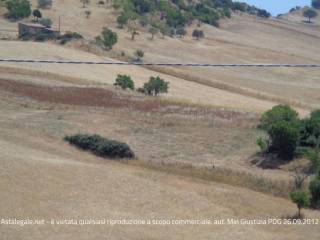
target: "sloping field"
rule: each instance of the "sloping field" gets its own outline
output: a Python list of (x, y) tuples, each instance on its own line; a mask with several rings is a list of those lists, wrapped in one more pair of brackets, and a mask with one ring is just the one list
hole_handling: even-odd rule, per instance
[[(177, 176), (98, 158), (78, 150), (63, 142), (61, 138), (68, 132), (87, 128), (90, 121), (90, 126), (101, 129), (96, 117), (100, 114), (105, 121), (106, 132), (122, 134), (124, 127), (116, 126), (115, 121), (118, 117), (134, 113), (125, 111), (67, 107), (36, 103), (22, 97), (16, 98), (1, 91), (0, 145), (1, 151), (0, 169), (1, 167), (0, 183), (1, 197), (0, 214), (6, 218), (55, 220), (64, 219), (195, 219), (203, 220), (210, 219), (244, 218), (249, 219), (279, 218), (291, 215), (296, 211), (295, 206), (286, 200), (269, 196), (259, 193), (214, 182), (210, 182)], [(200, 239), (249, 239), (300, 239), (304, 237), (311, 239), (319, 239), (318, 226), (304, 225), (300, 226), (228, 225), (171, 225), (167, 226), (145, 225), (113, 225), (91, 226), (55, 225), (47, 224), (43, 226), (26, 226), (22, 227), (1, 225), (0, 233), (6, 239), (60, 239), (64, 238), (73, 239), (103, 238), (114, 239), (152, 239), (192, 239), (196, 236)], [(306, 217), (319, 218), (319, 213), (305, 210)], [(112, 117), (113, 125), (108, 123)]]
[[(29, 64), (1, 63), (1, 70), (5, 75), (6, 71), (5, 67), (12, 67), (16, 69), (30, 70), (44, 73), (55, 74), (55, 81), (62, 75), (62, 80), (70, 78), (79, 80), (79, 83), (94, 84), (113, 84), (117, 74), (129, 74), (136, 83), (137, 87), (141, 86), (144, 82), (148, 81), (149, 77), (158, 75), (170, 82), (170, 88), (169, 93), (165, 95), (166, 97), (196, 103), (220, 106), (225, 106), (231, 108), (236, 108), (259, 112), (268, 109), (275, 104), (270, 101), (258, 100), (252, 97), (245, 96), (235, 93), (230, 93), (221, 89), (211, 88), (204, 85), (189, 81), (185, 81), (176, 77), (156, 72), (143, 68), (135, 66), (119, 66), (89, 65), (74, 65), (44, 64)], [(22, 55), (24, 59), (48, 59), (67, 60), (90, 61), (113, 61), (110, 58), (97, 56), (93, 54), (46, 43), (40, 43), (12, 41), (2, 41), (0, 45), (1, 56), (6, 58), (21, 58)], [(43, 77), (43, 84), (47, 82), (45, 74)], [(10, 71), (18, 75), (20, 71)], [(37, 76), (37, 73), (32, 74)]]
[[(135, 49), (142, 49), (146, 52), (145, 61), (166, 62), (238, 63), (320, 63), (320, 27), (316, 24), (307, 24), (302, 22), (301, 11), (286, 15), (279, 19), (274, 18), (265, 20), (250, 16), (235, 14), (232, 19), (222, 21), (219, 29), (205, 25), (201, 26), (205, 33), (206, 38), (198, 42), (190, 37), (192, 30), (198, 26), (192, 26), (188, 28), (188, 35), (184, 38), (162, 38), (158, 36), (152, 41), (149, 34), (140, 29), (140, 34), (135, 41), (131, 41), (127, 29), (117, 29), (115, 19), (118, 13), (112, 9), (111, 4), (106, 7), (97, 6), (96, 2), (91, 2), (87, 8), (83, 8), (81, 3), (76, 0), (54, 2), (52, 9), (42, 10), (44, 17), (50, 17), (57, 28), (60, 17), (62, 31), (72, 30), (81, 33), (86, 39), (91, 40), (100, 33), (102, 27), (107, 26), (117, 32), (119, 36), (119, 41), (114, 48), (113, 52), (106, 55), (114, 56), (123, 51), (128, 56), (132, 56)], [(32, 66), (27, 64), (11, 65), (4, 65), (28, 69), (45, 71), (71, 77), (81, 78), (86, 80), (111, 84), (118, 73), (131, 74), (139, 86), (152, 75), (158, 74), (153, 71), (161, 72), (163, 77), (171, 82), (171, 88), (168, 96), (193, 102), (217, 105), (256, 111), (263, 111), (277, 102), (288, 103), (294, 106), (309, 109), (320, 107), (319, 94), (320, 84), (318, 69), (297, 69), (277, 68), (269, 69), (199, 68), (162, 68), (151, 71), (140, 67), (72, 66)], [(90, 54), (51, 45), (35, 43), (2, 42), (0, 48), (2, 57), (6, 57), (50, 59), (95, 60), (107, 59)], [(16, 30), (16, 24), (0, 18), (0, 22), (4, 29)], [(85, 16), (85, 10), (91, 10), (91, 15), (88, 20)], [(36, 0), (32, 7), (36, 7)]]

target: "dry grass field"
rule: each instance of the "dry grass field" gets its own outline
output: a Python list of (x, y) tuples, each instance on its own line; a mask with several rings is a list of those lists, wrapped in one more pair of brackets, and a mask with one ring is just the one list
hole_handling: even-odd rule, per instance
[[(111, 106), (101, 107), (59, 104), (46, 101), (36, 101), (19, 93), (13, 93), (2, 88), (0, 101), (1, 113), (0, 124), (1, 164), (0, 187), (2, 194), (0, 209), (1, 215), (8, 218), (57, 219), (184, 219), (223, 219), (232, 218), (259, 219), (291, 216), (297, 210), (288, 200), (260, 193), (241, 187), (234, 187), (217, 182), (173, 174), (168, 171), (146, 168), (142, 162), (146, 160), (165, 161), (197, 161), (204, 163), (220, 156), (223, 160), (215, 162), (218, 166), (225, 161), (239, 168), (249, 168), (234, 157), (239, 153), (246, 155), (252, 150), (250, 138), (254, 134), (247, 130), (250, 126), (244, 123), (236, 128), (230, 119), (237, 119), (240, 123), (249, 118), (236, 113), (213, 110), (210, 123), (187, 115), (191, 114), (180, 106), (180, 110), (170, 114), (170, 109), (165, 108), (160, 112), (144, 112), (133, 110), (115, 108)], [(155, 239), (194, 239), (194, 235), (201, 239), (249, 239), (300, 239), (304, 237), (311, 239), (319, 239), (318, 226), (229, 225), (133, 226), (67, 226), (2, 226), (0, 232), (7, 239), (59, 239), (63, 238), (74, 239), (102, 238), (115, 239)], [(139, 159), (129, 164), (115, 162), (99, 158), (74, 148), (62, 141), (63, 135), (78, 132), (99, 133), (106, 136), (128, 142), (137, 154)], [(304, 210), (304, 214), (311, 218), (319, 218), (320, 214), (315, 211)], [(248, 139), (248, 143), (239, 145), (238, 139)]]
[[(0, 189), (1, 193), (0, 218), (65, 219), (122, 219), (214, 219), (241, 218), (250, 219), (283, 218), (294, 215), (297, 209), (287, 198), (292, 186), (292, 171), (303, 159), (264, 169), (258, 166), (262, 158), (257, 153), (256, 139), (263, 134), (256, 128), (261, 113), (279, 103), (289, 103), (305, 116), (313, 109), (320, 107), (320, 88), (319, 69), (270, 68), (266, 69), (204, 68), (171, 68), (131, 66), (73, 65), (15, 63), (2, 63), (0, 67)], [(301, 11), (266, 20), (250, 16), (235, 14), (232, 19), (222, 20), (220, 29), (202, 25), (206, 37), (198, 42), (190, 37), (192, 30), (197, 26), (189, 26), (186, 38), (157, 37), (152, 41), (149, 34), (140, 29), (140, 34), (135, 41), (131, 41), (129, 33), (116, 27), (115, 17), (118, 13), (110, 7), (100, 7), (92, 0), (89, 6), (92, 15), (87, 20), (79, 0), (54, 1), (53, 9), (42, 10), (44, 16), (52, 18), (56, 27), (60, 16), (63, 31), (71, 30), (82, 34), (86, 40), (62, 45), (52, 41), (43, 43), (17, 40), (16, 35), (17, 24), (0, 17), (0, 58), (40, 59), (91, 61), (118, 61), (122, 51), (129, 59), (137, 48), (146, 52), (145, 62), (255, 63), (320, 63), (320, 31), (319, 18), (312, 24), (304, 24)], [(320, 239), (319, 225), (282, 226), (278, 225), (232, 225), (108, 226), (53, 226), (47, 224), (43, 226), (10, 226), (0, 225), (0, 234), (5, 239), (131, 239), (279, 239), (283, 240)], [(118, 162), (100, 158), (75, 148), (63, 141), (64, 136), (77, 133), (97, 134), (128, 143), (138, 157), (134, 160)], [(169, 93), (156, 98), (117, 89), (112, 85), (118, 74), (130, 74), (138, 88), (152, 76), (159, 76), (170, 82)], [(105, 25), (118, 33), (119, 41), (112, 51), (106, 52), (90, 43)], [(320, 211), (303, 210), (305, 217), (320, 219)], [(6, 11), (0, 7), (0, 16)]]

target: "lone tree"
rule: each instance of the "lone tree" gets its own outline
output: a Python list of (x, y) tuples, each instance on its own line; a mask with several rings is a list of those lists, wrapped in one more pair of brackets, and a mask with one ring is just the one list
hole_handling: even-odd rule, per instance
[(91, 11), (90, 10), (86, 10), (85, 13), (87, 19), (90, 17), (91, 13)]
[(304, 208), (309, 207), (310, 203), (310, 197), (307, 192), (301, 191), (295, 191), (290, 193), (290, 197), (292, 201), (292, 202), (296, 204), (298, 209), (298, 217), (300, 220), (301, 216), (301, 209)]
[(107, 28), (104, 28), (100, 36), (96, 37), (96, 40), (97, 42), (102, 44), (107, 50), (111, 50), (114, 44), (115, 45), (117, 43), (118, 39), (118, 37), (116, 33), (111, 30)]
[(303, 14), (304, 17), (308, 18), (308, 22), (311, 23), (311, 19), (316, 17), (318, 15), (316, 11), (312, 9), (308, 9), (304, 11)]
[(124, 25), (128, 23), (129, 18), (127, 14), (124, 12), (122, 12), (117, 18), (117, 22), (119, 26), (119, 28), (123, 28)]
[(39, 9), (35, 9), (34, 11), (33, 9), (33, 15), (36, 19), (38, 22), (39, 18), (42, 18), (42, 15)]
[(169, 82), (166, 82), (158, 76), (156, 77), (150, 77), (150, 80), (146, 83), (144, 84), (143, 88), (143, 92), (148, 95), (152, 95), (156, 96), (161, 93), (167, 93), (168, 91), (169, 86)]
[(202, 30), (194, 29), (192, 33), (192, 37), (193, 37), (198, 40), (202, 38), (204, 38), (204, 32)]
[(6, 7), (8, 11), (7, 16), (9, 18), (17, 20), (23, 18), (29, 17), (31, 14), (31, 5), (29, 1), (27, 0), (9, 0), (4, 3), (6, 3)]
[(52, 6), (52, 0), (38, 0), (38, 7), (41, 8), (48, 8)]
[(155, 39), (154, 38), (154, 35), (158, 33), (159, 29), (155, 27), (152, 26), (151, 28), (150, 26), (149, 33), (151, 33), (151, 40)]
[(314, 7), (316, 9), (320, 9), (320, 0), (312, 0), (312, 7)]
[(121, 75), (119, 74), (116, 79), (114, 85), (114, 86), (118, 86), (125, 90), (128, 88), (129, 89), (134, 90), (134, 83), (130, 76), (126, 75)]
[(140, 49), (136, 50), (134, 54), (136, 57), (136, 61), (140, 62), (141, 60), (144, 56), (144, 51)]
[(131, 28), (130, 26), (129, 31), (131, 34), (131, 40), (134, 41), (136, 35), (139, 35), (139, 33), (136, 28)]

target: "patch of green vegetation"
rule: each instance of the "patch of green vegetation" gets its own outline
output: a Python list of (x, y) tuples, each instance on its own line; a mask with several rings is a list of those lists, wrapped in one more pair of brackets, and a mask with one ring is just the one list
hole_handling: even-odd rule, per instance
[(173, 0), (168, 1), (164, 0), (115, 0), (113, 7), (122, 11), (117, 19), (118, 24), (121, 28), (130, 21), (138, 20), (143, 27), (150, 25), (154, 28), (158, 28), (161, 33), (169, 34), (171, 32), (175, 32), (172, 29), (183, 29), (186, 25), (190, 25), (195, 19), (200, 23), (206, 23), (218, 27), (219, 25), (219, 19), (224, 18), (230, 18), (232, 11), (240, 11), (266, 18), (270, 17), (270, 13), (265, 10), (251, 6), (245, 3), (235, 2), (231, 0), (206, 0), (198, 2), (193, 1)]
[(90, 151), (99, 156), (109, 158), (134, 158), (134, 153), (126, 143), (123, 143), (118, 141), (112, 140), (102, 137), (98, 135), (78, 134), (77, 135), (67, 136), (63, 139), (66, 141), (73, 145), (74, 145), (81, 149), (85, 150)]

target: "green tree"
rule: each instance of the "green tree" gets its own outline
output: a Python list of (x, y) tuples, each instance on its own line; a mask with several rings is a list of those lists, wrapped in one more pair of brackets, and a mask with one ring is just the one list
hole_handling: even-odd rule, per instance
[(116, 33), (111, 30), (107, 28), (104, 28), (100, 36), (96, 37), (96, 41), (99, 43), (101, 43), (107, 50), (111, 50), (113, 46), (117, 43), (118, 39), (118, 37)]
[(312, 7), (314, 7), (316, 9), (320, 9), (320, 0), (312, 0)]
[(9, 18), (17, 20), (18, 19), (29, 17), (31, 14), (31, 5), (29, 1), (27, 0), (9, 0), (4, 3), (6, 3), (6, 7), (8, 11), (7, 15)]
[(150, 77), (150, 80), (146, 83), (144, 84), (143, 88), (143, 92), (149, 95), (153, 95), (156, 96), (161, 93), (167, 93), (168, 91), (169, 86), (169, 82), (166, 82), (158, 76), (156, 77)]
[(124, 12), (122, 12), (117, 18), (117, 22), (120, 28), (123, 28), (124, 25), (127, 24), (128, 20), (129, 20), (129, 16)]
[(144, 56), (144, 51), (140, 49), (136, 50), (134, 54), (136, 57), (136, 61), (141, 61), (141, 60)]
[(311, 23), (311, 18), (314, 18), (318, 15), (316, 11), (312, 9), (307, 9), (303, 12), (303, 16), (307, 18), (308, 18), (308, 22)]
[(34, 11), (33, 9), (33, 16), (36, 18), (37, 22), (39, 18), (42, 18), (42, 15), (39, 9), (35, 9)]
[(298, 122), (298, 113), (288, 105), (276, 105), (278, 106), (274, 106), (271, 110), (269, 110), (262, 114), (262, 116), (260, 120), (259, 128), (260, 128), (267, 131), (271, 129), (272, 125), (280, 121), (292, 122), (293, 123)]
[(126, 75), (121, 75), (119, 74), (116, 79), (114, 84), (115, 86), (119, 86), (123, 89), (126, 90), (127, 88), (133, 90), (134, 90), (134, 83), (130, 76)]
[(299, 130), (297, 125), (289, 122), (283, 121), (279, 121), (281, 122), (274, 123), (271, 128), (268, 132), (269, 135), (271, 140), (271, 147), (274, 152), (278, 153), (279, 157), (283, 159), (288, 160), (292, 159), (294, 156), (294, 154), (299, 142)]
[(292, 201), (292, 202), (296, 204), (298, 209), (298, 218), (301, 218), (301, 209), (304, 208), (309, 207), (310, 203), (310, 197), (308, 193), (300, 190), (299, 191), (295, 191), (290, 193), (290, 197)]

